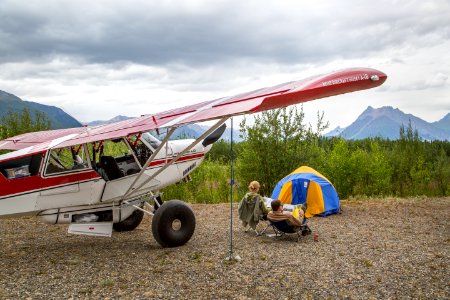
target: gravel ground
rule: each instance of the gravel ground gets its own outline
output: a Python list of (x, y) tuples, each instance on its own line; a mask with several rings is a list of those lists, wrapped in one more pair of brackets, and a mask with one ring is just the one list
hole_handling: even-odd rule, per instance
[(223, 261), (228, 254), (229, 234), (229, 205), (193, 205), (197, 220), (196, 233), (187, 245), (172, 249), (162, 249), (151, 236), (149, 217), (133, 232), (113, 234), (113, 238), (105, 238), (67, 235), (67, 226), (45, 226), (33, 218), (11, 219), (0, 220), (0, 298), (5, 299), (232, 299), (381, 299), (450, 299), (450, 198), (431, 199), (418, 198), (414, 199), (398, 199), (342, 201), (343, 214), (310, 220), (310, 227), (319, 234), (319, 242), (314, 242), (313, 235), (305, 236), (297, 243), (294, 235), (279, 238), (267, 236), (257, 237), (252, 233), (243, 231), (237, 219), (237, 205), (233, 206), (235, 214), (233, 236), (235, 253), (243, 258), (238, 262)]

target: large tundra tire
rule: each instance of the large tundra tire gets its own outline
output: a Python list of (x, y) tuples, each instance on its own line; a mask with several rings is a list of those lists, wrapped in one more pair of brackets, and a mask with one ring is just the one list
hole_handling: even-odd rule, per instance
[(191, 208), (182, 201), (178, 200), (172, 200), (163, 203), (155, 213), (152, 222), (152, 232), (155, 239), (162, 247), (177, 247), (183, 245), (189, 241), (195, 230), (196, 223), (195, 216)]
[(141, 222), (144, 216), (144, 212), (140, 210), (137, 209), (133, 211), (133, 212), (128, 218), (120, 222), (116, 223), (113, 224), (113, 228), (114, 230), (119, 232), (126, 231), (131, 231), (135, 229)]

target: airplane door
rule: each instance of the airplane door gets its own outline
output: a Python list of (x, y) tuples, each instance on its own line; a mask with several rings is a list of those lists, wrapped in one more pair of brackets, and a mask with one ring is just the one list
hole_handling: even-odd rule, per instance
[(41, 167), (41, 163), (43, 159), (43, 153), (25, 156), (5, 161), (0, 164), (0, 185), (3, 187), (0, 190), (0, 211), (2, 215), (28, 213), (35, 210), (36, 202), (41, 186), (41, 178), (39, 172)]
[(105, 184), (98, 173), (93, 170), (89, 164), (89, 160), (85, 154), (86, 152), (84, 146), (79, 146), (60, 148), (50, 150), (46, 157), (45, 163), (41, 175), (41, 187), (36, 204), (36, 210), (44, 210), (48, 209), (75, 206), (94, 204), (99, 202), (101, 193)]
[(100, 179), (95, 171), (91, 170), (91, 171), (81, 173), (44, 178), (42, 181), (42, 188), (38, 196), (36, 203), (36, 210), (41, 210), (73, 206), (86, 205), (94, 204), (99, 202), (102, 190), (105, 184), (104, 180)]
[[(100, 167), (108, 179), (101, 201), (105, 201), (120, 200), (125, 194), (136, 178), (143, 167), (147, 168), (149, 166), (144, 166), (148, 159), (153, 153), (154, 149), (140, 140), (138, 136), (129, 136), (127, 140), (123, 139), (112, 141), (108, 141), (104, 142), (104, 151), (99, 163)], [(160, 184), (159, 180), (153, 179), (145, 184), (144, 188), (140, 190), (141, 194), (158, 188)], [(152, 171), (145, 171), (133, 188), (135, 188), (148, 179)], [(115, 148), (115, 152), (110, 150)], [(116, 153), (124, 153), (119, 155)]]

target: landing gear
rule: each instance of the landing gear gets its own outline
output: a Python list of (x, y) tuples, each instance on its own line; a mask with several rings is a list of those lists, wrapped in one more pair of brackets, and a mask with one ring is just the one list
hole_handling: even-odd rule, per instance
[(154, 211), (156, 211), (163, 203), (163, 201), (160, 195), (156, 196), (154, 199), (154, 203), (153, 208), (154, 206)]
[(194, 232), (196, 223), (195, 216), (191, 208), (182, 201), (178, 200), (172, 200), (163, 203), (156, 211), (153, 217), (152, 224), (152, 232), (154, 237), (159, 244), (164, 247), (177, 247), (183, 245), (189, 241)]
[(128, 218), (120, 222), (116, 223), (113, 224), (113, 228), (114, 230), (119, 232), (126, 231), (131, 231), (135, 229), (141, 222), (143, 218), (144, 214), (144, 212), (140, 210), (136, 209)]

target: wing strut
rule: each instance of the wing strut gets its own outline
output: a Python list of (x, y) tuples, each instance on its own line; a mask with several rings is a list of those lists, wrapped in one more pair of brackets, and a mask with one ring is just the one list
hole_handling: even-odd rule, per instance
[[(135, 189), (131, 191), (129, 191), (122, 197), (125, 198), (129, 196), (130, 196), (141, 189), (141, 188), (161, 173), (171, 165), (174, 163), (187, 152), (190, 150), (201, 141), (220, 126), (230, 117), (228, 116), (221, 118), (216, 124), (211, 127), (199, 137), (192, 143), (182, 151), (174, 158), (171, 160), (152, 175), (148, 178)], [(158, 148), (161, 148), (161, 144), (160, 147)]]
[(130, 192), (138, 181), (141, 178), (150, 162), (151, 162), (165, 145), (168, 145), (168, 141), (171, 136), (176, 129), (176, 127), (171, 127), (171, 128), (167, 133), (165, 137), (161, 143), (151, 156), (148, 159), (145, 163), (145, 164), (141, 166), (142, 168), (138, 175), (127, 190), (122, 199), (123, 200), (130, 194), (132, 194)]

